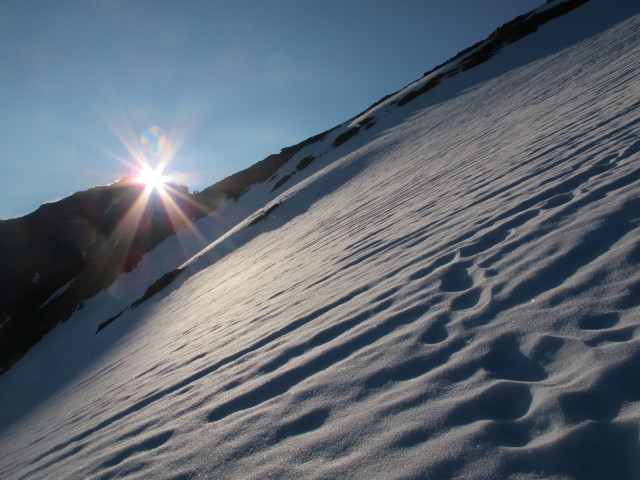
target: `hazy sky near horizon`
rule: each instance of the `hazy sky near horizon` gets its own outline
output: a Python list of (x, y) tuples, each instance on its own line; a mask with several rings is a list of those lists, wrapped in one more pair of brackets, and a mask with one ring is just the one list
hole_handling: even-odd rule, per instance
[(214, 0), (2, 0), (0, 8), (0, 218), (23, 216), (41, 205), (95, 185), (109, 183), (131, 173), (131, 148), (138, 148), (141, 134), (154, 125), (165, 131), (175, 152), (167, 171), (192, 190), (199, 190), (268, 156), (347, 120), (381, 98), (420, 77), (424, 72), (481, 39), (507, 21), (544, 3), (540, 0), (261, 0), (218, 1)]

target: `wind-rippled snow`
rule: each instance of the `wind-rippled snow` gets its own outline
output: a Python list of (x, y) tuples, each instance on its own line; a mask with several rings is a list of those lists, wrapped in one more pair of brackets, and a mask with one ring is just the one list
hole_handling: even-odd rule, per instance
[[(0, 477), (5, 478), (173, 478), (515, 478), (640, 479), (640, 80), (637, 74), (640, 51), (640, 9), (625, 1), (620, 24), (606, 17), (597, 33), (522, 65), (518, 52), (542, 50), (565, 30), (579, 30), (585, 18), (597, 26), (599, 13), (609, 9), (608, 2), (594, 1), (540, 29), (479, 67), (451, 78), (404, 107), (377, 110), (378, 122), (336, 149), (329, 149), (331, 139), (302, 151), (281, 170), (283, 174), (307, 154), (317, 156), (304, 179), (271, 202), (279, 204), (264, 221), (251, 225), (252, 216), (185, 264), (186, 268), (168, 288), (94, 335), (97, 325), (106, 319), (100, 300), (121, 310), (141, 293), (126, 292), (127, 278), (121, 279), (122, 299), (104, 294), (57, 328), (0, 379)], [(266, 198), (271, 184), (254, 188), (245, 201)]]

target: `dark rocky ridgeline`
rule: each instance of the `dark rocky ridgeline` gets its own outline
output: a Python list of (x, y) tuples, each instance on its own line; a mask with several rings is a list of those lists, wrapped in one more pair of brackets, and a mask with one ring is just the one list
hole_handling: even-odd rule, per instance
[[(443, 78), (449, 77), (484, 62), (492, 57), (503, 47), (520, 39), (527, 35), (536, 31), (541, 25), (554, 18), (561, 16), (587, 2), (589, 0), (566, 0), (542, 12), (524, 14), (519, 16), (495, 30), (489, 37), (461, 51), (451, 58), (424, 73), (423, 78), (462, 59), (459, 65), (455, 68), (446, 69), (441, 73), (436, 75), (422, 86), (409, 92), (398, 100), (394, 100), (391, 104), (405, 105), (422, 94), (437, 86)], [(386, 95), (367, 108), (350, 119), (352, 121), (364, 115), (385, 101), (398, 94), (407, 87), (406, 86), (396, 92)], [(348, 141), (357, 131), (346, 137)], [(547, 0), (547, 5), (555, 0)]]
[(368, 116), (356, 125), (347, 130), (338, 136), (337, 136), (332, 145), (334, 147), (340, 146), (354, 136), (357, 135), (361, 128), (369, 129), (376, 123), (373, 117)]
[(283, 148), (280, 153), (270, 155), (252, 166), (228, 177), (195, 195), (196, 202), (208, 209), (214, 210), (220, 202), (230, 198), (237, 200), (254, 184), (263, 183), (267, 181), (275, 180), (277, 170), (286, 164), (294, 155), (307, 146), (322, 140), (332, 131), (338, 127), (334, 127), (317, 135), (311, 137), (293, 146)]
[[(437, 86), (443, 78), (449, 77), (485, 62), (494, 56), (504, 47), (538, 30), (541, 25), (553, 19), (563, 15), (587, 2), (589, 0), (567, 0), (545, 10), (537, 13), (532, 12), (521, 15), (499, 27), (485, 39), (460, 52), (450, 59), (425, 73), (423, 78), (459, 60), (459, 63), (456, 68), (444, 69), (442, 73), (434, 75), (430, 80), (420, 87), (409, 92), (397, 101), (398, 106), (405, 105), (419, 96)], [(551, 0), (546, 2), (551, 4)]]
[[(435, 74), (422, 85), (409, 91), (398, 99), (391, 102), (391, 105), (404, 106), (423, 94), (439, 85), (444, 78), (450, 77), (487, 61), (499, 52), (503, 47), (516, 41), (538, 30), (541, 25), (555, 18), (563, 15), (587, 2), (589, 0), (566, 0), (541, 12), (532, 12), (521, 15), (499, 27), (485, 39), (459, 52), (453, 57), (424, 73), (422, 78)], [(353, 126), (336, 137), (332, 145), (334, 147), (338, 147), (357, 135), (362, 127), (369, 129), (376, 123), (377, 118), (369, 115), (357, 125)], [(405, 87), (395, 92), (384, 96), (369, 107), (353, 117), (347, 122), (352, 122), (356, 119), (366, 114), (379, 105), (408, 87)], [(274, 191), (296, 173), (292, 172), (285, 178), (281, 179), (282, 184), (274, 187)], [(549, 0), (545, 3), (550, 3), (554, 0)], [(458, 62), (454, 68), (454, 62)]]
[[(30, 214), (20, 218), (0, 221), (0, 356), (0, 371), (5, 371), (47, 332), (57, 324), (69, 318), (74, 311), (82, 306), (82, 301), (110, 285), (117, 276), (134, 268), (145, 253), (150, 250), (182, 226), (171, 219), (159, 198), (153, 192), (145, 203), (142, 199), (143, 187), (133, 182), (131, 178), (125, 178), (108, 186), (100, 186), (74, 194), (57, 202), (45, 204)], [(187, 193), (187, 188), (171, 185), (179, 194), (172, 197), (189, 218), (194, 218), (201, 212)], [(51, 298), (58, 291), (58, 296)]]
[[(110, 285), (120, 274), (134, 269), (144, 255), (183, 226), (170, 217), (161, 200), (153, 193), (137, 216), (135, 207), (144, 189), (128, 177), (110, 185), (95, 187), (52, 203), (45, 204), (24, 217), (0, 221), (0, 348), (0, 373), (6, 371), (49, 331), (82, 307), (84, 301)], [(210, 213), (228, 199), (238, 200), (251, 186), (274, 178), (275, 172), (304, 147), (324, 138), (330, 130), (269, 156), (252, 166), (225, 179), (198, 193), (189, 193), (186, 187), (169, 185), (176, 194), (171, 196), (188, 221), (193, 221)]]

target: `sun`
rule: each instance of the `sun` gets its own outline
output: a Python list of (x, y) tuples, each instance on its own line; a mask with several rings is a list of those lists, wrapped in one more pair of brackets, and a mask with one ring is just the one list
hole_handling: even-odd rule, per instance
[(145, 186), (148, 191), (156, 191), (163, 192), (165, 186), (171, 179), (170, 177), (163, 174), (164, 164), (160, 163), (156, 168), (153, 168), (149, 165), (145, 163), (136, 175), (137, 182)]

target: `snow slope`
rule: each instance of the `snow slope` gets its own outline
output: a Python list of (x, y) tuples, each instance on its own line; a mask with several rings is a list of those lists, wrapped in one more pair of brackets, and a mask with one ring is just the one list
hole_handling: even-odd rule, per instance
[[(384, 102), (376, 107), (376, 123), (336, 148), (329, 147), (340, 131), (300, 152), (280, 173), (288, 174), (305, 155), (317, 159), (282, 188), (282, 194), (265, 205), (272, 184), (256, 186), (237, 207), (253, 214), (183, 264), (173, 283), (138, 306), (131, 307), (149, 285), (149, 270), (179, 246), (175, 238), (159, 246), (140, 267), (91, 300), (67, 322), (56, 328), (0, 379), (0, 478), (55, 478), (387, 478), (640, 479), (640, 242), (640, 5), (630, 0), (593, 0), (504, 49), (489, 61), (448, 79), (403, 107)], [(198, 225), (205, 237), (216, 233), (202, 219)], [(116, 319), (96, 334), (99, 324), (120, 313)], [(180, 265), (166, 264), (154, 275)], [(196, 254), (197, 241), (184, 251)]]

